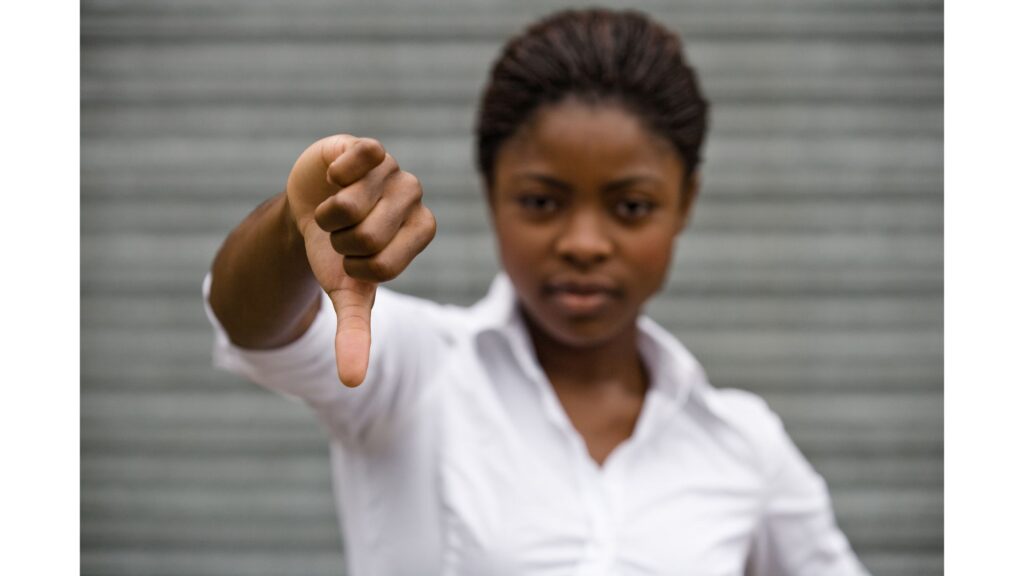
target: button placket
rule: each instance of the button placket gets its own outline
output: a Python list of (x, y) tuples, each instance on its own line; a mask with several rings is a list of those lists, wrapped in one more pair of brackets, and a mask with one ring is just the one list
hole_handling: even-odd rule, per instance
[(602, 477), (602, 473), (583, 448), (585, 459), (575, 458), (574, 467), (578, 471), (582, 500), (586, 509), (589, 522), (589, 530), (588, 539), (578, 572), (578, 576), (594, 576), (611, 574), (615, 556), (614, 527), (608, 500), (608, 495)]

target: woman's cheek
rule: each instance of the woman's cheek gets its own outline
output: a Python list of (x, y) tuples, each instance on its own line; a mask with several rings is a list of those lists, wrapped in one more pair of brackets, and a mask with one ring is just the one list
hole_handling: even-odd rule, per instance
[(646, 238), (634, 244), (634, 254), (632, 260), (636, 263), (637, 271), (641, 277), (646, 277), (649, 281), (648, 289), (649, 295), (659, 291), (665, 280), (672, 262), (675, 235), (668, 237), (659, 235), (650, 238)]

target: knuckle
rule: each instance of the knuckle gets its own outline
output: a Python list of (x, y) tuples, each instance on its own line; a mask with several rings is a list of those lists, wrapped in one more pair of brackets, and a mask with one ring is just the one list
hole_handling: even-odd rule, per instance
[(402, 171), (400, 174), (401, 181), (403, 182), (403, 185), (409, 188), (422, 189), (421, 181), (416, 175), (410, 172), (406, 171)]
[(366, 253), (374, 253), (382, 249), (380, 236), (377, 232), (361, 227), (357, 227), (349, 233), (352, 245), (356, 249)]
[(425, 214), (425, 219), (427, 223), (428, 229), (428, 233), (427, 237), (429, 243), (435, 236), (437, 231), (437, 222), (435, 217), (433, 213), (428, 209), (424, 206)]
[(345, 181), (345, 172), (343, 168), (337, 165), (337, 163), (333, 163), (327, 167), (327, 182), (332, 185), (339, 188), (342, 187)]
[(351, 243), (348, 239), (348, 234), (344, 232), (332, 232), (330, 235), (330, 241), (333, 248), (337, 253), (344, 255), (356, 255)]
[(327, 232), (331, 232), (331, 224), (330, 220), (325, 213), (326, 212), (319, 207), (314, 210), (313, 217), (314, 221), (320, 229)]
[(375, 254), (382, 249), (382, 243), (377, 235), (371, 232), (356, 229), (352, 229), (332, 232), (330, 236), (331, 243), (336, 252), (344, 255), (361, 257)]
[(358, 145), (365, 149), (366, 151), (371, 152), (383, 151), (384, 150), (383, 146), (380, 141), (374, 138), (370, 137), (361, 137), (358, 141)]
[(347, 134), (337, 134), (325, 137), (317, 141), (309, 146), (304, 154), (308, 153), (319, 155), (321, 161), (330, 164), (348, 147), (352, 145), (356, 140), (354, 136)]
[(365, 264), (365, 259), (346, 256), (343, 262), (343, 267), (347, 275), (358, 280), (369, 282), (373, 282), (376, 280), (369, 275), (368, 271)]
[(396, 278), (401, 270), (399, 267), (388, 261), (378, 257), (375, 257), (366, 259), (366, 266), (371, 275), (380, 281), (387, 281)]
[(360, 138), (355, 144), (356, 153), (365, 161), (373, 163), (386, 155), (384, 148), (378, 140), (371, 138)]
[(329, 235), (331, 245), (335, 252), (342, 255), (346, 255), (348, 251), (347, 246), (342, 237), (341, 233), (334, 232)]
[(437, 226), (436, 220), (431, 212), (424, 207), (423, 210), (423, 215), (418, 221), (418, 232), (416, 235), (416, 248), (418, 253), (425, 249), (433, 240), (436, 236)]
[(419, 202), (423, 196), (423, 191), (421, 183), (418, 177), (411, 173), (407, 172), (401, 172), (401, 182), (403, 187), (410, 196), (410, 199), (414, 202)]
[(340, 193), (335, 195), (332, 204), (333, 209), (338, 219), (346, 223), (353, 223), (359, 220), (360, 214), (358, 204), (351, 198), (349, 194), (342, 194)]
[(380, 257), (361, 257), (357, 258), (347, 257), (344, 262), (344, 267), (347, 274), (357, 279), (369, 282), (384, 282), (396, 278), (401, 271), (401, 268), (389, 263)]
[(400, 171), (399, 165), (396, 159), (389, 153), (385, 153), (385, 155), (380, 165), (383, 170), (388, 174), (392, 174)]

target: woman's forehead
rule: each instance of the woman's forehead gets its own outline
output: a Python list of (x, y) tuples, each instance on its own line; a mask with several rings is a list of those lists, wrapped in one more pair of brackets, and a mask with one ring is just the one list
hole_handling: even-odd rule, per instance
[(576, 101), (567, 101), (538, 110), (534, 118), (504, 144), (498, 154), (496, 171), (506, 177), (514, 174), (556, 172), (584, 172), (604, 175), (609, 178), (623, 178), (633, 174), (661, 175), (665, 172), (675, 173), (682, 171), (681, 160), (670, 142), (647, 128), (641, 119), (618, 104), (601, 103), (593, 104)]

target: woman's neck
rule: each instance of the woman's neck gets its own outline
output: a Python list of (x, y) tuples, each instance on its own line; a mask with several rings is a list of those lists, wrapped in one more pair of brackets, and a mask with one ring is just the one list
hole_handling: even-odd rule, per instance
[(587, 346), (573, 346), (554, 339), (524, 314), (540, 366), (554, 386), (563, 390), (577, 389), (581, 392), (588, 390), (592, 392), (616, 390), (631, 395), (643, 395), (646, 391), (648, 378), (638, 348), (638, 332), (635, 322), (610, 339)]

